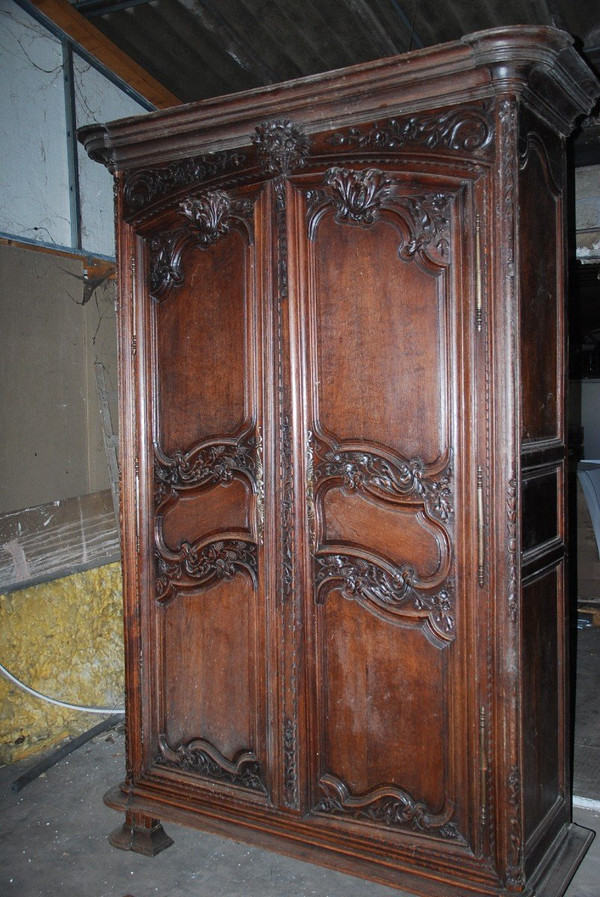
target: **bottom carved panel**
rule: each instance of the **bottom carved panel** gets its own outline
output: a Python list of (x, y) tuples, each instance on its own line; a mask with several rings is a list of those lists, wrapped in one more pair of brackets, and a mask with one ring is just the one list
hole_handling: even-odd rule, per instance
[(333, 815), (344, 816), (385, 826), (389, 828), (398, 827), (435, 834), (447, 839), (463, 841), (455, 823), (451, 821), (455, 811), (454, 803), (447, 800), (441, 812), (436, 813), (401, 789), (394, 786), (382, 786), (360, 795), (352, 795), (346, 784), (330, 773), (321, 777), (319, 784), (323, 796), (314, 808), (313, 812)]
[(158, 737), (160, 752), (157, 763), (182, 769), (187, 772), (192, 772), (201, 777), (224, 784), (228, 784), (266, 794), (266, 788), (261, 777), (261, 767), (254, 752), (247, 750), (240, 751), (232, 762), (223, 756), (210, 742), (201, 738), (194, 739), (186, 743), (179, 743), (174, 749), (170, 747), (164, 734)]

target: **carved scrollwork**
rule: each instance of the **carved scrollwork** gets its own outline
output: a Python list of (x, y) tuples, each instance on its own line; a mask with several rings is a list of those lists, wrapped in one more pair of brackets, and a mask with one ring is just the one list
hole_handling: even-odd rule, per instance
[(378, 169), (353, 170), (334, 167), (327, 170), (324, 177), (325, 187), (321, 189), (312, 189), (306, 192), (309, 238), (314, 239), (317, 226), (327, 209), (333, 207), (336, 213), (335, 219), (338, 223), (370, 227), (383, 217), (383, 212), (397, 214), (404, 223), (403, 228), (407, 232), (399, 246), (398, 253), (401, 258), (408, 259), (424, 254), (434, 255), (436, 261), (447, 264), (450, 256), (450, 211), (454, 198), (451, 193), (427, 192), (411, 196), (401, 195), (399, 185)]
[(157, 564), (156, 592), (158, 602), (167, 602), (180, 591), (190, 590), (209, 585), (216, 581), (231, 579), (239, 573), (244, 572), (250, 576), (255, 588), (257, 584), (257, 547), (255, 543), (244, 539), (226, 538), (200, 546), (196, 546), (185, 540), (180, 542), (175, 551), (169, 549), (157, 538), (156, 560)]
[(150, 295), (156, 302), (174, 286), (178, 286), (183, 282), (184, 276), (181, 264), (181, 242), (185, 235), (181, 229), (174, 232), (152, 238), (149, 242), (150, 259), (149, 280)]
[(317, 462), (314, 466), (314, 485), (333, 478), (342, 480), (347, 491), (372, 490), (391, 496), (410, 499), (415, 498), (422, 502), (430, 517), (446, 522), (450, 521), (454, 515), (451, 490), (451, 469), (447, 467), (439, 478), (433, 478), (428, 473), (425, 463), (419, 457), (408, 460), (397, 458), (392, 461), (372, 452), (362, 450), (346, 449), (342, 446), (326, 447), (320, 442), (314, 441), (314, 451)]
[(229, 784), (266, 794), (266, 788), (261, 777), (261, 767), (254, 752), (247, 750), (241, 750), (231, 762), (224, 756), (209, 742), (201, 738), (194, 739), (186, 743), (181, 742), (174, 749), (170, 747), (164, 734), (158, 736), (160, 755), (157, 762), (164, 765), (175, 766), (187, 772), (192, 772), (204, 778), (221, 783)]
[(389, 195), (391, 187), (391, 181), (381, 171), (374, 169), (369, 169), (358, 171), (333, 167), (326, 172), (325, 182), (331, 191), (331, 198), (337, 212), (336, 221), (364, 225), (370, 225), (376, 220), (382, 205)]
[(403, 199), (403, 203), (410, 214), (413, 232), (411, 238), (400, 249), (399, 253), (401, 257), (409, 258), (422, 251), (433, 248), (442, 259), (448, 259), (450, 248), (449, 223), (449, 207), (451, 203), (451, 198), (448, 194), (434, 193), (416, 197)]
[(508, 793), (511, 815), (509, 823), (509, 834), (510, 844), (509, 861), (507, 870), (506, 883), (510, 886), (517, 888), (523, 886), (525, 878), (522, 863), (522, 828), (520, 820), (521, 806), (521, 786), (519, 768), (515, 765), (511, 767), (508, 779)]
[(324, 795), (314, 808), (314, 812), (332, 815), (350, 816), (358, 820), (365, 820), (392, 828), (409, 828), (413, 830), (438, 835), (445, 839), (462, 840), (455, 823), (450, 821), (454, 814), (454, 804), (447, 800), (441, 813), (434, 813), (422, 802), (416, 800), (407, 792), (395, 786), (382, 786), (362, 795), (353, 796), (344, 782), (329, 773), (319, 779), (319, 786)]
[(330, 139), (331, 144), (337, 146), (351, 146), (361, 149), (376, 148), (382, 150), (396, 150), (412, 144), (423, 145), (431, 149), (443, 146), (453, 151), (471, 152), (483, 149), (490, 144), (493, 136), (493, 119), (486, 107), (466, 106), (438, 115), (421, 116), (417, 115), (389, 119), (381, 124), (375, 123), (368, 129), (351, 128), (346, 131), (335, 133)]
[(181, 491), (220, 484), (224, 485), (230, 483), (237, 476), (242, 476), (248, 480), (259, 500), (264, 501), (262, 477), (261, 437), (258, 432), (256, 436), (248, 436), (233, 442), (214, 442), (197, 446), (187, 452), (176, 451), (170, 458), (158, 452), (155, 458), (155, 504), (158, 509), (166, 499)]
[(402, 616), (427, 619), (433, 631), (442, 639), (449, 640), (454, 637), (453, 596), (452, 584), (448, 581), (437, 592), (421, 588), (414, 570), (408, 564), (396, 567), (384, 566), (362, 557), (348, 553), (330, 554), (320, 553), (315, 556), (315, 580), (316, 602), (321, 604), (332, 590), (339, 589), (344, 598), (357, 601), (368, 608), (373, 607)]
[(132, 172), (125, 178), (124, 189), (124, 198), (126, 209), (129, 213), (138, 212), (158, 198), (173, 190), (201, 182), (229, 169), (238, 169), (245, 161), (245, 157), (237, 152), (221, 152), (180, 160), (160, 169), (144, 169)]
[(196, 197), (190, 197), (179, 203), (179, 214), (186, 220), (186, 225), (173, 231), (152, 237), (148, 243), (150, 259), (149, 274), (150, 296), (158, 303), (174, 287), (181, 285), (184, 280), (182, 264), (182, 255), (185, 248), (192, 245), (206, 250), (229, 233), (233, 225), (243, 225), (251, 243), (253, 238), (251, 223), (253, 204), (250, 200), (235, 200), (222, 190), (204, 191)]
[(518, 618), (519, 605), (518, 600), (518, 543), (517, 539), (518, 513), (518, 489), (517, 482), (514, 478), (509, 481), (507, 493), (507, 529), (509, 560), (508, 607), (511, 622), (515, 624)]
[(262, 123), (255, 128), (252, 140), (257, 149), (264, 171), (269, 174), (276, 175), (287, 175), (295, 168), (302, 167), (309, 152), (309, 140), (303, 131), (288, 120), (276, 120)]
[(294, 559), (293, 542), (294, 520), (294, 493), (291, 436), (291, 424), (288, 416), (284, 414), (281, 424), (281, 487), (282, 491), (281, 500), (282, 541), (283, 555), (282, 584), (282, 598), (285, 603), (289, 603), (292, 597), (294, 578)]

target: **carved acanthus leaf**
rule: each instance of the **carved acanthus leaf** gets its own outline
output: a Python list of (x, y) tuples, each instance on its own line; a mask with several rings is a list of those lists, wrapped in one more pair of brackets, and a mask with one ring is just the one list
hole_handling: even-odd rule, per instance
[(293, 169), (304, 166), (309, 150), (309, 140), (303, 131), (288, 120), (277, 120), (263, 123), (257, 126), (251, 140), (256, 147), (264, 170), (267, 174), (278, 175), (288, 175)]
[(393, 462), (372, 452), (347, 450), (340, 446), (328, 449), (321, 443), (315, 442), (314, 485), (330, 478), (342, 478), (344, 487), (349, 491), (374, 490), (393, 496), (410, 498), (414, 497), (422, 501), (427, 513), (432, 517), (442, 521), (450, 521), (453, 516), (451, 485), (452, 470), (448, 467), (438, 479), (428, 475), (425, 463), (419, 457), (408, 460), (397, 458)]
[(441, 813), (434, 813), (422, 802), (416, 800), (407, 792), (395, 786), (382, 786), (362, 795), (355, 796), (351, 794), (346, 784), (332, 774), (326, 774), (319, 780), (319, 786), (324, 795), (313, 810), (318, 813), (350, 816), (356, 819), (365, 820), (388, 827), (407, 827), (413, 830), (438, 835), (446, 839), (461, 840), (456, 824), (450, 821), (454, 813), (454, 804), (447, 800)]
[(476, 106), (467, 106), (438, 115), (421, 116), (417, 115), (401, 118), (389, 119), (381, 124), (375, 123), (368, 129), (351, 128), (346, 131), (336, 133), (329, 139), (332, 144), (338, 146), (353, 146), (361, 149), (372, 148), (387, 150), (396, 150), (412, 144), (420, 144), (432, 149), (443, 146), (456, 151), (470, 152), (485, 148), (490, 144), (493, 134), (493, 120), (487, 109)]
[(159, 544), (156, 551), (157, 569), (156, 591), (158, 600), (162, 602), (170, 600), (178, 591), (194, 589), (211, 584), (215, 581), (231, 579), (242, 571), (249, 575), (255, 587), (257, 583), (257, 547), (255, 543), (241, 539), (222, 539), (197, 548), (187, 541), (180, 542), (175, 552), (169, 550)]
[(237, 152), (221, 152), (186, 159), (175, 162), (164, 168), (134, 171), (126, 177), (124, 187), (124, 198), (126, 207), (129, 212), (139, 211), (161, 196), (166, 195), (169, 191), (199, 183), (228, 169), (238, 169), (245, 161), (245, 157)]
[(439, 590), (435, 592), (417, 587), (415, 571), (407, 565), (387, 569), (364, 558), (350, 554), (323, 554), (315, 556), (315, 586), (317, 603), (322, 603), (330, 592), (337, 588), (344, 598), (399, 615), (423, 617), (428, 620), (433, 630), (441, 637), (448, 640), (454, 637), (455, 625), (453, 615), (452, 585), (449, 581)]
[(286, 805), (292, 807), (296, 805), (298, 797), (297, 764), (297, 736), (296, 725), (294, 721), (286, 718), (284, 728), (284, 790)]
[(364, 225), (371, 225), (376, 219), (382, 205), (389, 195), (391, 188), (391, 181), (380, 171), (375, 169), (357, 170), (352, 170), (333, 167), (326, 172), (325, 182), (330, 189), (332, 201), (337, 211), (336, 220), (343, 222)]
[(249, 200), (235, 201), (225, 192), (221, 190), (205, 192), (194, 198), (189, 198), (179, 204), (180, 213), (186, 218), (199, 245), (204, 248), (211, 246), (228, 233), (233, 219), (249, 218), (252, 210), (252, 204)]
[(158, 762), (165, 765), (175, 766), (183, 770), (220, 783), (230, 784), (266, 794), (266, 789), (261, 777), (261, 767), (253, 751), (241, 750), (231, 762), (224, 756), (206, 739), (197, 738), (185, 743), (181, 742), (174, 748), (170, 747), (164, 734), (160, 734), (158, 739), (160, 752)]

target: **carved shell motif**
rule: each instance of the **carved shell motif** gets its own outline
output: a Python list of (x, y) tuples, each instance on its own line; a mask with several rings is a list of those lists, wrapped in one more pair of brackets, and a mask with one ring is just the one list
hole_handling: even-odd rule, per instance
[(384, 200), (389, 196), (392, 184), (390, 180), (380, 171), (375, 169), (357, 170), (351, 170), (333, 167), (325, 174), (325, 182), (332, 191), (332, 200), (337, 211), (336, 221), (365, 225), (370, 225), (375, 220)]
[(313, 240), (317, 225), (328, 206), (336, 210), (335, 220), (339, 223), (368, 227), (378, 221), (383, 210), (395, 211), (403, 218), (408, 229), (408, 234), (399, 247), (399, 257), (410, 259), (417, 255), (425, 253), (438, 263), (447, 264), (450, 256), (450, 212), (454, 197), (451, 193), (427, 192), (411, 196), (400, 195), (395, 189), (395, 182), (378, 169), (355, 170), (332, 167), (325, 172), (324, 182), (327, 188), (306, 191), (309, 214), (309, 236)]
[(191, 223), (201, 245), (205, 247), (212, 245), (221, 237), (228, 233), (230, 228), (231, 198), (223, 191), (209, 191), (196, 198), (188, 199), (180, 203), (180, 211)]

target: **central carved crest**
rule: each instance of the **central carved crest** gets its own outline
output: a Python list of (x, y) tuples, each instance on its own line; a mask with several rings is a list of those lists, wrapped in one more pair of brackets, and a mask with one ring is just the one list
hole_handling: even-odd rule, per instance
[(289, 120), (266, 122), (257, 126), (253, 135), (252, 140), (257, 149), (264, 169), (267, 173), (277, 175), (285, 175), (295, 168), (303, 166), (309, 151), (309, 142), (307, 136)]

